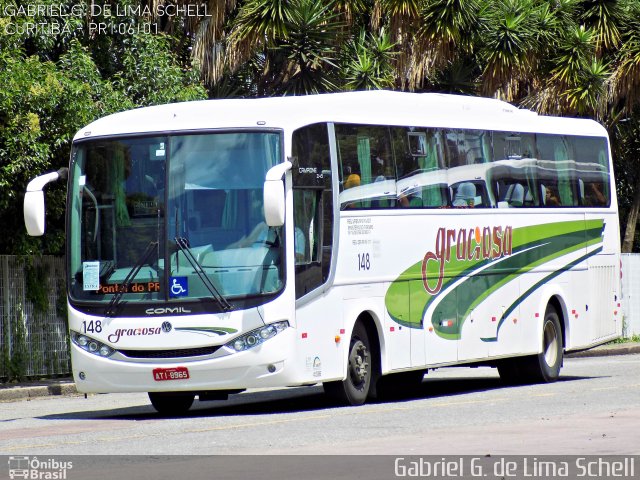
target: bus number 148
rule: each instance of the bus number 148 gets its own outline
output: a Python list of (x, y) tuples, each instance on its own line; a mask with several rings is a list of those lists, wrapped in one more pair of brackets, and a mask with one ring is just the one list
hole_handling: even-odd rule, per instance
[(358, 254), (358, 269), (359, 271), (366, 270), (370, 270), (371, 263), (370, 260), (370, 254), (368, 253), (361, 253), (363, 254)]

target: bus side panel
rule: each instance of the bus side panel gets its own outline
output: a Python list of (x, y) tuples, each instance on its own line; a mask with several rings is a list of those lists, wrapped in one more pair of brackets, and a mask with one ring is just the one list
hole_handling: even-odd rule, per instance
[(573, 280), (573, 290), (577, 300), (567, 308), (567, 329), (566, 350), (574, 350), (589, 347), (620, 335), (622, 331), (622, 318), (620, 306), (619, 247), (618, 221), (616, 213), (598, 214), (586, 213), (585, 218), (585, 225), (592, 221), (599, 221), (603, 219), (602, 243), (597, 246), (597, 252), (592, 249), (586, 249), (592, 254), (585, 263), (586, 270)]
[[(443, 337), (437, 332), (437, 328), (441, 328), (447, 325), (451, 327), (454, 321), (457, 329), (459, 322), (458, 318), (451, 317), (451, 313), (442, 308), (441, 303), (433, 303), (427, 310), (424, 320), (425, 327), (423, 331), (425, 336), (426, 352), (426, 363), (430, 365), (445, 364), (455, 363), (458, 359), (458, 347), (459, 341), (455, 339)], [(456, 295), (457, 291), (453, 291), (448, 295)]]
[(622, 334), (622, 316), (621, 307), (619, 237), (619, 227), (617, 215), (611, 214), (585, 214), (586, 220), (604, 218), (604, 225), (602, 251), (588, 260), (589, 272), (588, 276), (589, 280), (589, 317), (593, 326), (593, 335), (590, 340), (590, 344), (601, 342), (605, 339)]
[(424, 365), (424, 336), (420, 322), (411, 318), (411, 289), (422, 288), (422, 280), (414, 274), (402, 275), (407, 268), (421, 260), (424, 252), (419, 234), (431, 236), (427, 216), (384, 215), (372, 214), (377, 212), (356, 212), (342, 211), (340, 223), (341, 239), (338, 254), (334, 289), (339, 287), (344, 303), (344, 314), (346, 334), (350, 333), (353, 324), (362, 312), (368, 311), (376, 322), (378, 328), (381, 356), (382, 373), (409, 368), (414, 364), (420, 367)]
[(509, 311), (513, 301), (520, 294), (523, 278), (498, 291), (490, 300), (492, 302), (488, 311), (490, 315), (490, 323), (489, 332), (485, 337), (488, 344), (488, 355), (493, 357), (508, 356), (521, 353), (527, 349), (524, 340), (533, 332), (531, 323), (522, 321), (521, 310), (526, 309), (526, 305), (516, 305), (513, 310)]
[(620, 334), (622, 319), (619, 295), (615, 288), (616, 284), (615, 279), (619, 269), (615, 264), (615, 255), (601, 255), (590, 261), (589, 270), (589, 310), (593, 325), (591, 343), (597, 342), (613, 335)]
[(594, 312), (595, 303), (593, 303), (591, 290), (593, 286), (590, 275), (591, 268), (588, 264), (593, 260), (589, 259), (582, 265), (578, 268), (574, 269), (569, 277), (569, 286), (571, 295), (564, 304), (564, 312), (558, 312), (564, 316), (565, 328), (565, 349), (569, 350), (575, 347), (575, 345), (589, 345), (592, 341), (595, 321)]
[[(401, 369), (411, 366), (412, 348), (411, 342), (416, 333), (416, 329), (412, 329), (402, 325), (393, 319), (385, 307), (384, 320), (384, 327), (385, 343), (386, 347), (382, 359), (382, 367), (383, 371)], [(404, 303), (408, 302), (409, 294), (409, 281), (404, 281), (397, 285), (392, 289), (388, 299), (391, 304)], [(408, 318), (403, 318), (404, 314), (401, 312), (398, 316), (400, 321), (408, 321)], [(390, 283), (386, 283), (385, 291), (389, 290)], [(417, 331), (422, 334), (422, 329)], [(424, 364), (424, 357), (422, 361)]]
[[(296, 359), (298, 369), (301, 373), (300, 383), (315, 383), (325, 379), (341, 379), (344, 375), (345, 369), (343, 357), (349, 344), (348, 336), (340, 333), (345, 327), (341, 289), (331, 288), (323, 294), (304, 304), (296, 309), (297, 341), (296, 339), (297, 351)], [(336, 342), (336, 336), (341, 336), (341, 340)]]

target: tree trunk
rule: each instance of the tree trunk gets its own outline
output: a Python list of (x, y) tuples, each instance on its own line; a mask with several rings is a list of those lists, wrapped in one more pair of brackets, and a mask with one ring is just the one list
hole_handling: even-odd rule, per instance
[(625, 228), (624, 238), (622, 243), (621, 250), (624, 253), (632, 253), (637, 222), (640, 211), (640, 182), (636, 187), (633, 202), (627, 218), (627, 222)]

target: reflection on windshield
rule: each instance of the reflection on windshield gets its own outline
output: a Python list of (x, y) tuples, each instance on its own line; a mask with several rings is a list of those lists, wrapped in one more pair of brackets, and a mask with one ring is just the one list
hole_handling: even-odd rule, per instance
[[(264, 221), (262, 189), (266, 171), (281, 160), (278, 134), (245, 132), (93, 141), (80, 144), (74, 153), (70, 214), (70, 285), (73, 299), (108, 302), (115, 293), (122, 290), (122, 299), (128, 302), (212, 297), (209, 281), (224, 298), (275, 293), (282, 289), (281, 234), (280, 228), (268, 228)], [(136, 266), (150, 242), (158, 242), (158, 248), (142, 265)], [(202, 269), (200, 277), (185, 255), (185, 245)], [(133, 278), (124, 283), (134, 266), (138, 267)], [(175, 238), (184, 239), (183, 249), (176, 245)]]
[[(162, 266), (165, 248), (164, 188), (167, 142), (165, 136), (144, 139), (88, 142), (75, 149), (72, 170), (70, 217), (70, 286), (72, 297), (95, 300), (108, 298), (120, 291), (129, 298), (134, 292), (138, 298), (147, 300), (160, 298), (164, 295)], [(151, 243), (159, 245), (140, 267), (133, 278), (125, 280)]]

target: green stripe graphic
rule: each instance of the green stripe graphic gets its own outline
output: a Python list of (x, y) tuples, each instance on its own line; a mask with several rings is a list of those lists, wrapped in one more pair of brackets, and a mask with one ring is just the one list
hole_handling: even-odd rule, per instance
[(521, 303), (533, 293), (538, 288), (546, 283), (550, 280), (569, 270), (578, 264), (584, 261), (590, 257), (602, 251), (602, 247), (600, 247), (573, 261), (556, 271), (547, 276), (535, 284), (522, 295), (518, 297), (514, 303), (509, 306), (501, 317), (498, 324), (497, 329), (496, 337), (487, 338), (483, 338), (480, 340), (487, 342), (493, 342), (497, 341), (497, 336), (500, 329), (506, 319), (517, 307)]
[[(438, 296), (444, 295), (430, 322), (439, 336), (449, 339), (459, 339), (463, 323), (471, 311), (495, 291), (529, 271), (563, 256), (601, 243), (604, 224), (602, 219), (560, 222), (513, 229), (511, 255), (493, 259), (458, 260), (457, 247), (454, 243), (449, 250), (450, 261), (445, 263), (442, 279), (442, 289), (437, 293), (432, 295), (424, 288), (422, 278), (422, 260), (404, 271), (390, 286), (385, 297), (386, 307), (392, 319), (402, 325), (412, 328), (424, 328), (423, 321), (426, 311)], [(439, 275), (438, 262), (432, 261), (427, 264), (428, 285), (433, 289)], [(564, 270), (560, 268), (554, 276), (558, 275)], [(472, 246), (478, 245), (473, 241)]]
[(209, 334), (215, 334), (221, 336), (229, 334), (237, 333), (237, 330), (232, 328), (222, 327), (179, 327), (174, 329), (177, 331), (183, 331), (196, 333)]

